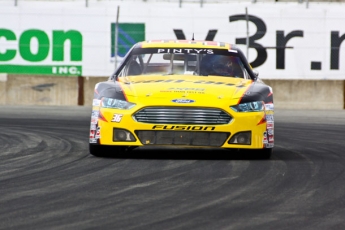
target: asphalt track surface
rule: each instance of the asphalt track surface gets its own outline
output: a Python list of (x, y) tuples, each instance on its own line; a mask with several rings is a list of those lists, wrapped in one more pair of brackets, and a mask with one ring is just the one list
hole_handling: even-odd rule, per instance
[(275, 121), (275, 148), (271, 160), (261, 160), (216, 149), (207, 150), (199, 149), (136, 149), (126, 158), (97, 158), (88, 153), (88, 133), (91, 107), (28, 107), (0, 106), (0, 125), (2, 133), (0, 137), (0, 229), (64, 229), (165, 229), (237, 229), (295, 229), (345, 229), (345, 111), (308, 111), (276, 110)]

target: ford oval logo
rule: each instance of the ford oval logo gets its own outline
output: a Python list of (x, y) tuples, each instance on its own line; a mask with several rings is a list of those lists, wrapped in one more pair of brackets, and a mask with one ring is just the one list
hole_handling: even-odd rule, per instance
[(177, 103), (194, 103), (195, 101), (196, 100), (186, 99), (176, 99), (172, 100), (172, 102)]

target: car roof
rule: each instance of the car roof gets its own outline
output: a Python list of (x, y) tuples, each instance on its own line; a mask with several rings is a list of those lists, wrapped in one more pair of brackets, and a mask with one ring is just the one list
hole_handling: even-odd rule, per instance
[(236, 45), (224, 42), (211, 41), (195, 40), (148, 40), (150, 41), (145, 41), (137, 43), (135, 47), (136, 48), (188, 48), (195, 48), (214, 49), (220, 49), (237, 51), (239, 50), (236, 46)]

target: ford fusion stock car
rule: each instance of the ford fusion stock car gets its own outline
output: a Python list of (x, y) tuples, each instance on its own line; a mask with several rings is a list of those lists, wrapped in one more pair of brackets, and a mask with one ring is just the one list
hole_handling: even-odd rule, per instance
[(153, 40), (136, 43), (127, 54), (120, 65), (107, 81), (100, 82), (95, 85), (90, 128), (89, 150), (92, 155), (99, 156), (124, 154), (131, 149), (142, 146), (170, 146), (204, 148), (245, 149), (263, 158), (270, 158), (274, 144), (274, 110), (272, 89), (262, 81), (252, 69), (241, 50), (234, 45), (222, 42), (185, 40)]

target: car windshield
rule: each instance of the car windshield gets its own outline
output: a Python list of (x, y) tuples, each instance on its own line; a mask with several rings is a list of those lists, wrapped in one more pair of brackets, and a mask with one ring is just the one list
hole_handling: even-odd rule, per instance
[(213, 54), (178, 53), (177, 53), (142, 53), (138, 54), (133, 54), (126, 59), (126, 63), (119, 74), (119, 77), (139, 75), (186, 75), (209, 76), (221, 76), (242, 78), (249, 79), (250, 77), (241, 60), (238, 56), (231, 56), (231, 52), (227, 55)]

